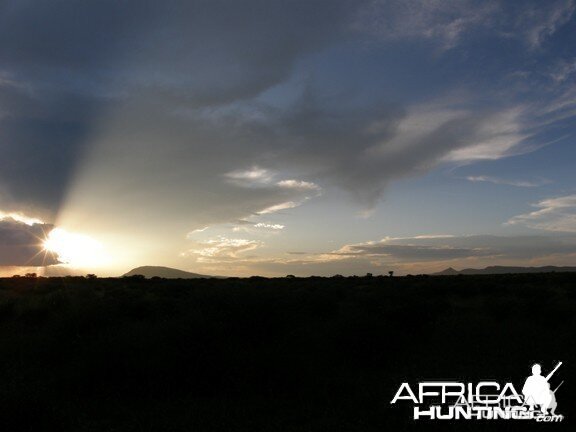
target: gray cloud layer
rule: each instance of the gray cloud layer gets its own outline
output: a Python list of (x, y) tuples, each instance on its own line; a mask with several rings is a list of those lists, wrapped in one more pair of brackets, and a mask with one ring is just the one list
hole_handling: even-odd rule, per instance
[(499, 257), (509, 259), (526, 260), (558, 254), (569, 254), (576, 253), (576, 241), (575, 237), (518, 236), (473, 235), (471, 236), (441, 236), (389, 239), (376, 242), (345, 246), (334, 254), (338, 255), (387, 257), (391, 260), (402, 262), (439, 261), (479, 257)]
[(28, 225), (10, 218), (0, 219), (0, 266), (45, 266), (57, 264), (59, 263), (55, 257), (51, 254), (43, 251), (42, 241), (52, 229), (53, 225), (43, 224), (38, 224)]
[[(58, 209), (100, 117), (109, 114), (111, 108), (132, 101), (130, 108), (145, 103), (138, 95), (146, 93), (148, 105), (142, 108), (138, 122), (149, 122), (156, 113), (226, 103), (251, 97), (288, 77), (296, 61), (303, 55), (331, 43), (345, 30), (344, 21), (350, 12), (351, 2), (304, 1), (294, 5), (289, 2), (256, 0), (247, 2), (210, 1), (181, 1), (151, 2), (106, 0), (95, 2), (60, 1), (56, 2), (5, 1), (0, 4), (0, 140), (3, 156), (0, 160), (0, 182), (7, 186), (2, 207), (17, 207), (29, 202), (54, 212)], [(153, 144), (173, 146), (169, 133)]]
[[(294, 274), (303, 275), (365, 274), (369, 272), (379, 274), (394, 270), (400, 274), (413, 273), (428, 273), (442, 270), (449, 266), (457, 268), (481, 268), (492, 265), (531, 266), (558, 265), (572, 265), (576, 252), (576, 239), (575, 235), (553, 236), (511, 236), (474, 235), (470, 236), (426, 236), (406, 238), (388, 238), (378, 241), (346, 245), (334, 251), (323, 253), (288, 252), (282, 257), (263, 257), (258, 254), (258, 248), (262, 246), (248, 240), (216, 239), (210, 242), (211, 248), (201, 244), (196, 245), (194, 250), (188, 251), (188, 256), (195, 257), (198, 264), (205, 271), (221, 274), (241, 274), (247, 271), (276, 275)], [(231, 259), (227, 250), (232, 243), (255, 252), (253, 256), (241, 253)]]
[[(451, 10), (442, 2), (403, 2), (333, 1), (177, 1), (153, 2), (104, 0), (96, 2), (9, 1), (0, 3), (0, 113), (0, 183), (4, 186), (2, 210), (35, 205), (55, 215), (63, 205), (97, 216), (105, 226), (111, 219), (138, 227), (159, 219), (183, 233), (213, 223), (232, 221), (277, 206), (299, 205), (315, 195), (309, 190), (272, 183), (253, 187), (227, 181), (226, 173), (258, 166), (272, 171), (278, 180), (312, 181), (322, 187), (341, 187), (364, 206), (372, 206), (392, 180), (425, 172), (443, 161), (464, 161), (503, 157), (517, 152), (526, 136), (524, 110), (506, 105), (483, 110), (464, 98), (437, 101), (424, 108), (412, 101), (351, 97), (334, 89), (327, 91), (314, 76), (315, 68), (302, 66), (314, 55), (337, 46), (368, 40), (390, 43), (392, 33), (412, 22), (410, 34), (397, 33), (400, 38), (437, 40), (454, 47), (470, 29), (487, 25), (504, 3), (468, 2)], [(547, 19), (533, 23), (527, 15), (525, 22), (535, 46), (556, 31), (570, 15), (571, 2), (556, 2), (544, 9), (530, 3), (530, 10)], [(391, 15), (393, 21), (374, 21), (365, 14)], [(497, 25), (501, 33), (518, 27)], [(273, 99), (263, 93), (276, 90), (280, 95)]]

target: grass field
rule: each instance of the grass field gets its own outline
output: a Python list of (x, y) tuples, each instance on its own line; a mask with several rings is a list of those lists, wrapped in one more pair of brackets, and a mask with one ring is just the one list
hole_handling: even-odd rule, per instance
[[(531, 428), (566, 429), (573, 422), (574, 378), (576, 321), (576, 273), (519, 275), (431, 277), (318, 278), (169, 280), (57, 278), (0, 278), (0, 431), (279, 431), (377, 431), (439, 428), (443, 430), (525, 430)], [(557, 394), (559, 412), (566, 416), (563, 424), (543, 425), (505, 422), (413, 423), (410, 404), (389, 405), (400, 383), (427, 380), (459, 380), (475, 382), (486, 378), (513, 383), (520, 390), (533, 362), (540, 362), (546, 372), (559, 361), (565, 362), (551, 381), (566, 381)]]

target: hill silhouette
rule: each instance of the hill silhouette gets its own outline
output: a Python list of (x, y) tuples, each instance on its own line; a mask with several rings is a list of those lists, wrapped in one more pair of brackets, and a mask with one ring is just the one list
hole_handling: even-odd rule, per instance
[(172, 268), (160, 266), (143, 266), (132, 269), (122, 276), (132, 276), (141, 275), (147, 278), (158, 277), (169, 279), (184, 279), (207, 278), (213, 278), (216, 276), (205, 275), (194, 273)]
[(467, 275), (486, 275), (509, 274), (540, 273), (565, 272), (576, 272), (576, 267), (562, 267), (554, 266), (532, 267), (497, 266), (489, 266), (482, 269), (469, 268), (458, 271), (451, 267), (448, 268), (440, 272), (433, 273), (434, 276)]

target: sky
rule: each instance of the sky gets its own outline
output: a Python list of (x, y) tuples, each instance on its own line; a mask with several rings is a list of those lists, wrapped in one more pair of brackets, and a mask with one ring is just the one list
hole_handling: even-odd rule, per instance
[(102, 276), (118, 276), (141, 264), (167, 266), (208, 275), (242, 276), (405, 274), (496, 265), (576, 265), (576, 50), (576, 4), (575, 0), (519, 1), (476, 0), (276, 0), (144, 1), (0, 0), (0, 276), (33, 272), (46, 275), (95, 273)]

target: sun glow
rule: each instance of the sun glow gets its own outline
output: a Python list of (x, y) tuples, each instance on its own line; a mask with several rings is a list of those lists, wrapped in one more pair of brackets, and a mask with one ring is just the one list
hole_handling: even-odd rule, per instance
[(43, 244), (44, 250), (51, 252), (57, 255), (58, 260), (65, 264), (76, 267), (91, 267), (100, 266), (106, 264), (107, 258), (101, 243), (94, 239), (86, 235), (72, 233), (60, 228), (54, 228), (48, 235)]

